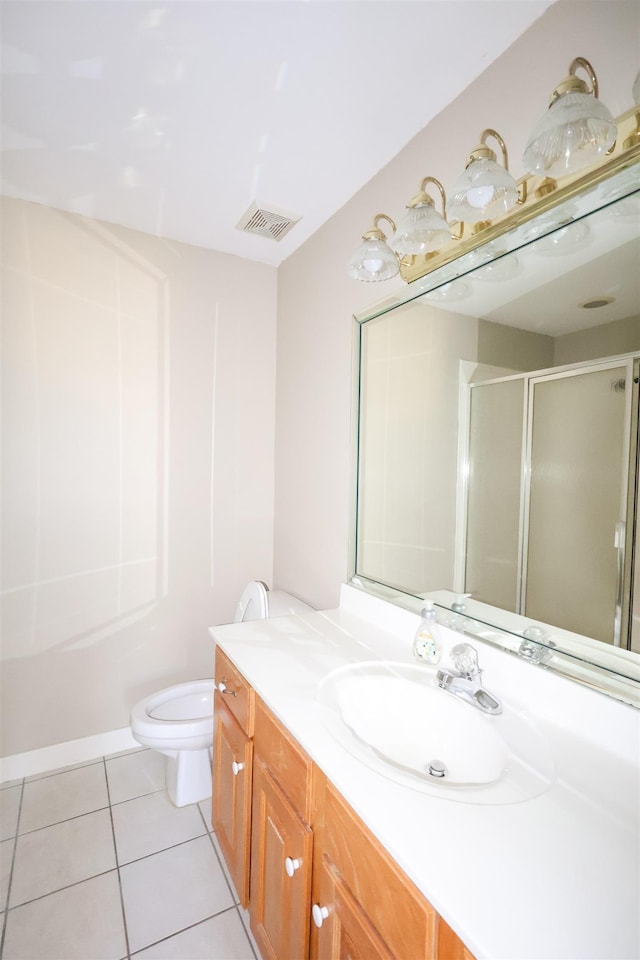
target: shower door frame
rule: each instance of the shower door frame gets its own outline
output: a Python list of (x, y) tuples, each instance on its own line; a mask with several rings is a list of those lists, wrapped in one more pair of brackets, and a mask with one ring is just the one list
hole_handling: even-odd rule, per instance
[(459, 543), (462, 551), (461, 561), (455, 563), (460, 577), (456, 584), (456, 592), (465, 594), (467, 544), (469, 511), (468, 486), (471, 428), (471, 391), (476, 388), (519, 378), (525, 382), (523, 411), (523, 428), (517, 570), (516, 609), (512, 612), (525, 617), (531, 485), (531, 464), (533, 429), (533, 394), (536, 383), (586, 374), (608, 369), (626, 367), (626, 382), (632, 386), (626, 391), (623, 431), (623, 450), (622, 463), (628, 465), (621, 473), (619, 521), (616, 527), (617, 568), (618, 572), (614, 618), (613, 646), (630, 648), (630, 609), (633, 590), (633, 552), (628, 549), (627, 531), (635, 531), (638, 503), (638, 458), (640, 454), (640, 444), (638, 416), (638, 372), (640, 368), (640, 354), (635, 352), (605, 359), (581, 362), (464, 385), (466, 396), (464, 407), (464, 456), (459, 476), (463, 478), (458, 502), (462, 509)]

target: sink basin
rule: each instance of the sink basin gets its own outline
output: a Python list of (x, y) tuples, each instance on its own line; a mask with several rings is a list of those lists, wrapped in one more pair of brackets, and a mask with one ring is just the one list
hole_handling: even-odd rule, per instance
[(368, 661), (348, 665), (332, 671), (319, 685), (318, 698), (324, 709), (325, 722), (333, 735), (352, 755), (385, 776), (415, 789), (463, 802), (486, 803), (510, 803), (530, 799), (548, 789), (555, 777), (554, 763), (548, 749), (532, 723), (507, 705), (500, 716), (489, 716), (438, 687), (435, 678), (435, 669), (424, 665), (389, 661)]

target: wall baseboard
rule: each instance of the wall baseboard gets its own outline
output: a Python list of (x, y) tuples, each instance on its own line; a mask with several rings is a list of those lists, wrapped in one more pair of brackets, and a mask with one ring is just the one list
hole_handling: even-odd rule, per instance
[(77, 763), (97, 759), (103, 756), (135, 748), (140, 746), (133, 737), (129, 727), (119, 729), (84, 738), (53, 745), (22, 753), (0, 758), (0, 782), (16, 780), (28, 776), (44, 773)]

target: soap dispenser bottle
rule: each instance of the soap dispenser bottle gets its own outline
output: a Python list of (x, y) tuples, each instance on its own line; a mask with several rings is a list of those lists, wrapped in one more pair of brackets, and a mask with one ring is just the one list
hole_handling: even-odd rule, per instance
[(437, 636), (438, 628), (435, 609), (432, 600), (426, 600), (421, 613), (421, 620), (414, 639), (413, 648), (414, 655), (418, 660), (434, 665), (439, 662), (441, 654), (441, 647)]

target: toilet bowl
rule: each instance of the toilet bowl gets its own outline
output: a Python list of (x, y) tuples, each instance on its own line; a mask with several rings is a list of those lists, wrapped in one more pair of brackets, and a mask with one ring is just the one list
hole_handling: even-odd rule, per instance
[[(170, 800), (178, 807), (198, 802), (210, 797), (212, 788), (211, 773), (213, 734), (213, 708), (214, 686), (212, 678), (181, 683), (156, 692), (139, 701), (131, 711), (130, 724), (133, 737), (142, 745), (158, 751), (166, 757), (166, 784)], [(291, 595), (281, 591), (270, 591), (261, 581), (251, 581), (244, 590), (236, 609), (234, 623), (312, 611), (311, 607)]]

